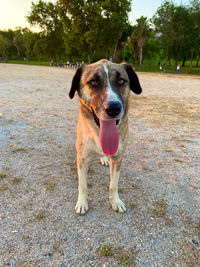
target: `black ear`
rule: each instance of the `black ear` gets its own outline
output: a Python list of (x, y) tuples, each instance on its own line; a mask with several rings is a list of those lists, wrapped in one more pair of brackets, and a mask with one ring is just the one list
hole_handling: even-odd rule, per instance
[(76, 90), (77, 92), (80, 88), (80, 83), (82, 72), (82, 68), (83, 68), (82, 66), (78, 68), (73, 78), (71, 88), (69, 92), (69, 96), (71, 100), (74, 97)]
[(134, 92), (136, 94), (141, 94), (142, 90), (138, 77), (134, 71), (132, 66), (128, 64), (123, 64), (126, 71), (129, 77), (130, 85), (130, 90)]

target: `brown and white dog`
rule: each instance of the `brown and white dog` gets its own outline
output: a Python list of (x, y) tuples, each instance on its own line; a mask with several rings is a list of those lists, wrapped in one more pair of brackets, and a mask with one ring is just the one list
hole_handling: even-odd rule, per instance
[(77, 91), (80, 103), (77, 131), (77, 140), (76, 144), (77, 154), (77, 163), (79, 182), (79, 191), (78, 200), (75, 209), (76, 213), (81, 214), (85, 214), (88, 209), (88, 199), (87, 178), (88, 166), (90, 161), (95, 154), (102, 156), (101, 161), (103, 165), (108, 165), (110, 160), (110, 177), (109, 198), (112, 209), (121, 213), (126, 212), (126, 206), (120, 199), (118, 193), (118, 183), (122, 158), (126, 147), (128, 136), (128, 119), (129, 97), (130, 90), (139, 95), (142, 91), (138, 78), (130, 64), (118, 64), (112, 63), (106, 60), (100, 60), (98, 62), (78, 68), (73, 78), (69, 96), (72, 99)]

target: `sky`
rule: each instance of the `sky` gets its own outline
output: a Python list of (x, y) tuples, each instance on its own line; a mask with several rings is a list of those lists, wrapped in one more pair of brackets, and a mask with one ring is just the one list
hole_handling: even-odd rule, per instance
[[(9, 28), (14, 30), (16, 26), (24, 27), (28, 27), (34, 30), (34, 28), (31, 28), (27, 21), (26, 20), (25, 16), (27, 15), (30, 10), (32, 1), (35, 3), (39, 1), (35, 0), (0, 0), (0, 30), (6, 30)], [(151, 18), (163, 1), (164, 0), (132, 0), (132, 10), (129, 15), (129, 18), (130, 22), (134, 24), (137, 18), (141, 16), (145, 16), (149, 18)], [(186, 4), (190, 1), (184, 0), (174, 0), (178, 4), (184, 3), (182, 4)], [(56, 0), (45, 0), (47, 1), (56, 2)]]

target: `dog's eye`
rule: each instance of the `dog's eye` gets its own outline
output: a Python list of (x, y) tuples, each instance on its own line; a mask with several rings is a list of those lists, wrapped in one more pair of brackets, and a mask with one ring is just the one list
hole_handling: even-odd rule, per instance
[(120, 78), (119, 77), (118, 84), (120, 85), (124, 85), (126, 81), (124, 80), (126, 79)]
[(90, 85), (95, 86), (97, 86), (97, 81), (96, 80), (92, 80), (88, 83), (90, 83)]

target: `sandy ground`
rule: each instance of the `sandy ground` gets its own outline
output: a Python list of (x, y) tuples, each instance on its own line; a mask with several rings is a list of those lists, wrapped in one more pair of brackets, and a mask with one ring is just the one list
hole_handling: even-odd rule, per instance
[(45, 67), (0, 64), (0, 262), (0, 266), (166, 266), (200, 266), (200, 114), (200, 78), (186, 76), (155, 74), (138, 74), (144, 91), (141, 96), (132, 95), (130, 117), (130, 136), (121, 171), (119, 191), (122, 199), (127, 204), (127, 211), (124, 215), (113, 212), (110, 208), (108, 202), (109, 169), (100, 165), (98, 157), (94, 160), (89, 173), (89, 212), (84, 216), (75, 215), (74, 208), (77, 198), (77, 181), (75, 145), (78, 104), (77, 96), (72, 102), (67, 96), (74, 70)]

